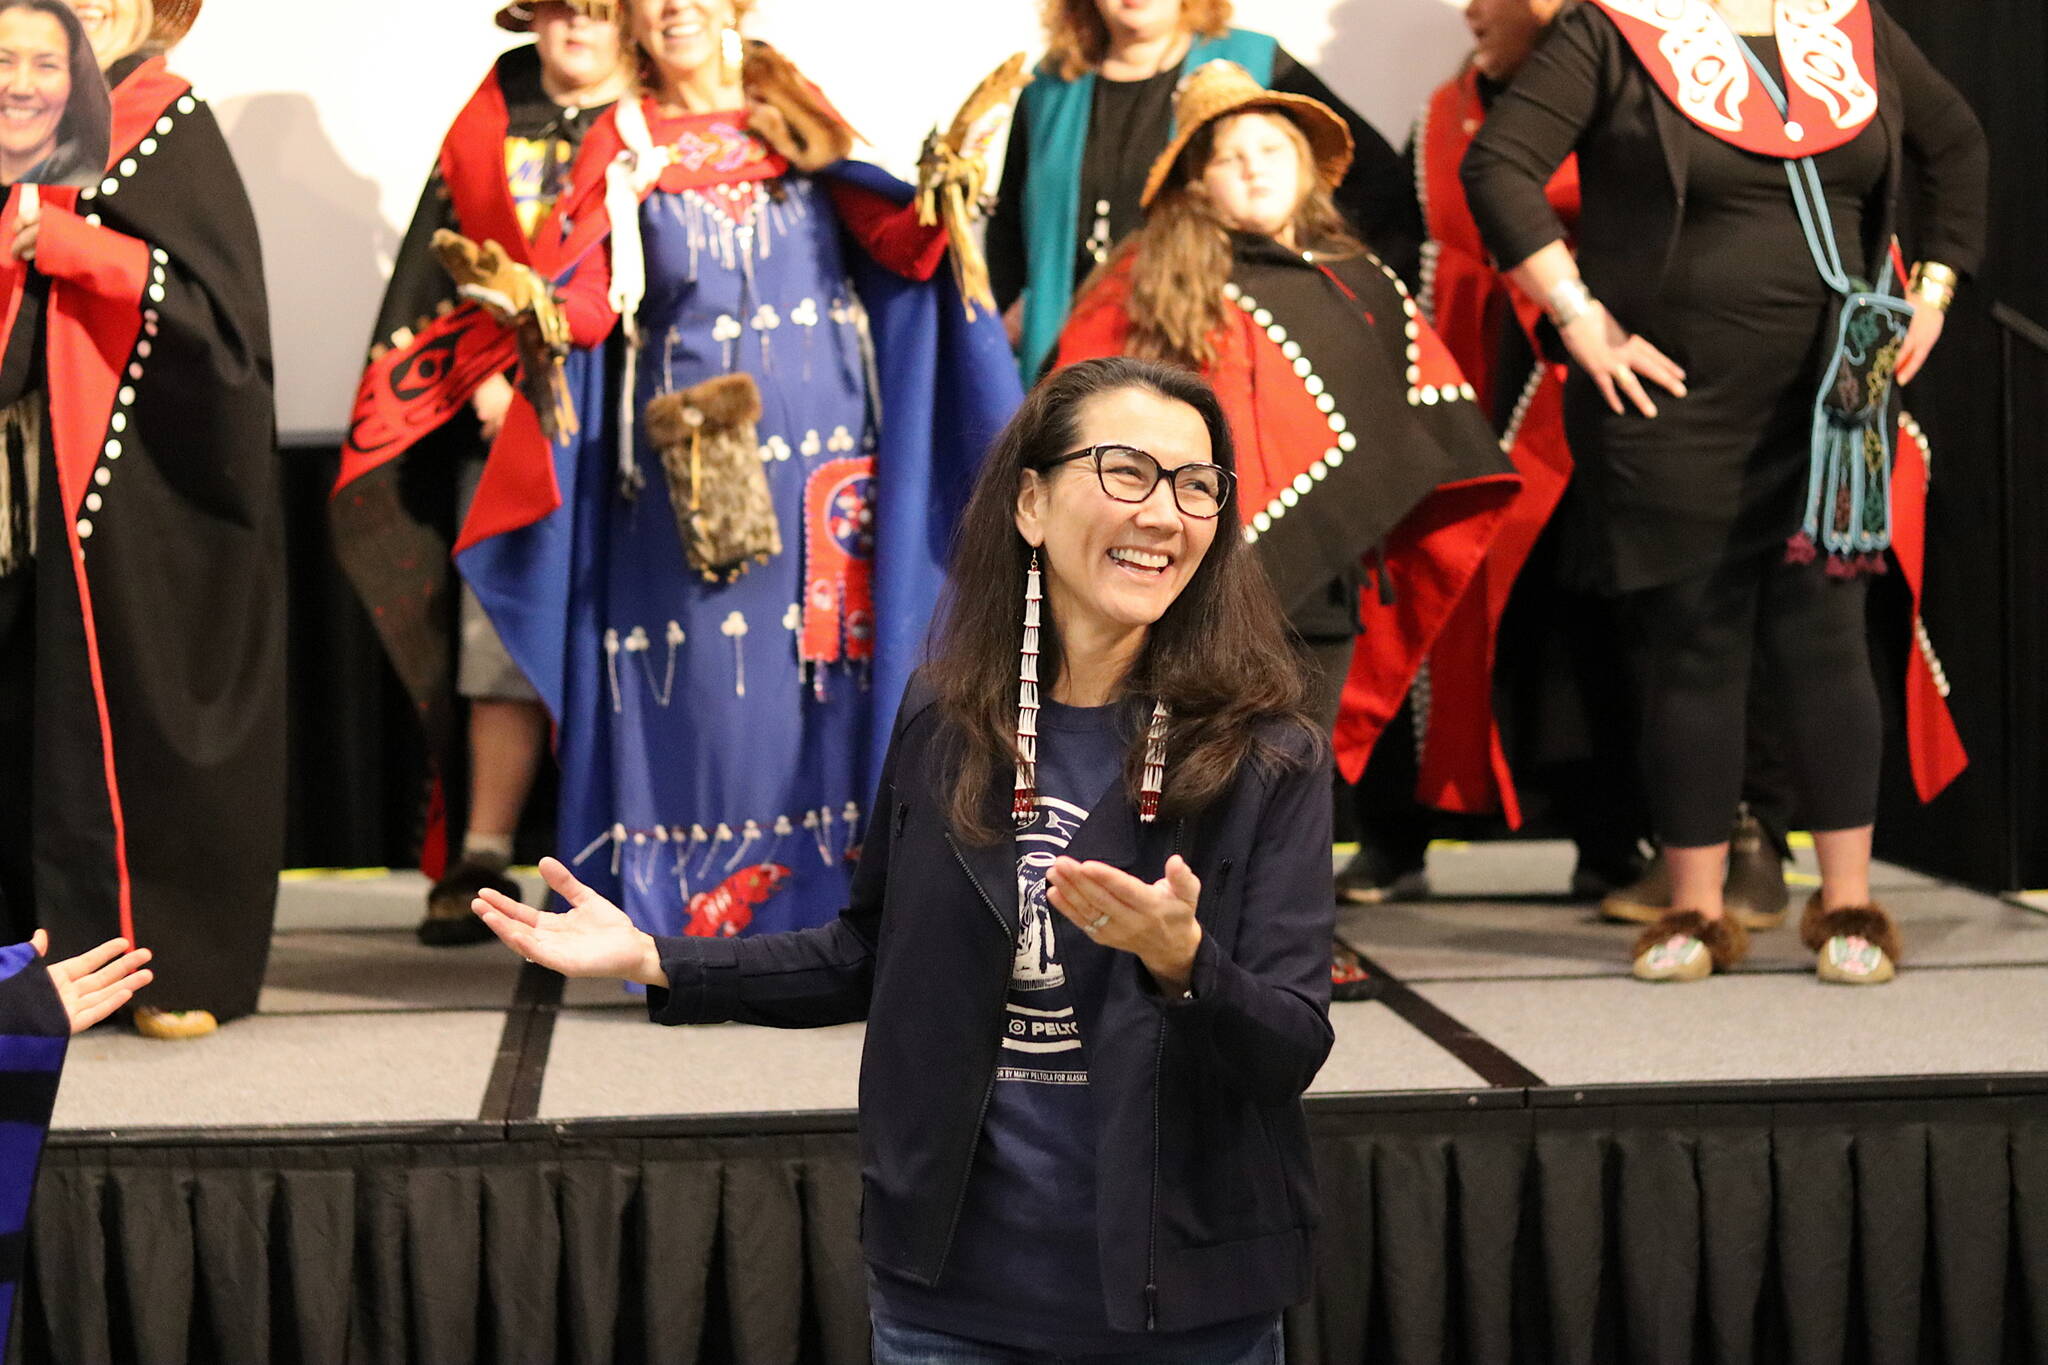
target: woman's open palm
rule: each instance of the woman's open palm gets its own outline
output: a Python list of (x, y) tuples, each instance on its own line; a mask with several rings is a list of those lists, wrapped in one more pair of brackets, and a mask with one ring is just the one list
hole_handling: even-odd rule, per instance
[(569, 909), (562, 913), (546, 912), (520, 903), (487, 888), (472, 902), (472, 908), (504, 944), (530, 961), (570, 977), (645, 980), (645, 966), (653, 960), (651, 937), (637, 928), (621, 909), (578, 880), (561, 861), (546, 857), (539, 866), (547, 885), (567, 902)]
[[(152, 980), (153, 973), (144, 966), (152, 956), (150, 949), (130, 949), (130, 941), (116, 937), (76, 956), (48, 964), (48, 971), (75, 1034), (95, 1025), (129, 1002), (133, 995)], [(31, 946), (38, 957), (47, 956), (49, 941), (47, 932), (38, 928), (31, 937)]]

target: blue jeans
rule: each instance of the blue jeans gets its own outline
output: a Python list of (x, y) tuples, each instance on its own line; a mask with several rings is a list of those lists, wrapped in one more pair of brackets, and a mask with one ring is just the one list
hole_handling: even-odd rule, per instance
[(1279, 1320), (1248, 1349), (1234, 1350), (1227, 1355), (1143, 1348), (1113, 1354), (1063, 1355), (981, 1342), (874, 1315), (872, 1319), (872, 1365), (1282, 1365), (1284, 1358), (1282, 1325)]

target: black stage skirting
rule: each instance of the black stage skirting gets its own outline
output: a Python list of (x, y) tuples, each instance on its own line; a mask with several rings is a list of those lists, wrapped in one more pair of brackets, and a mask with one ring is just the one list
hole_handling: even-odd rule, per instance
[[(1289, 1360), (1347, 1362), (1746, 1362), (1994, 1365), (2048, 1362), (2048, 1077), (1589, 1092), (1540, 1090), (1312, 1103), (1325, 1212), (1315, 1301), (1289, 1315)], [(865, 1361), (867, 1353), (855, 1139), (847, 1115), (686, 1131), (650, 1122), (334, 1132), (286, 1144), (259, 1132), (68, 1142), (47, 1153), (13, 1359), (76, 1362), (358, 1362)]]

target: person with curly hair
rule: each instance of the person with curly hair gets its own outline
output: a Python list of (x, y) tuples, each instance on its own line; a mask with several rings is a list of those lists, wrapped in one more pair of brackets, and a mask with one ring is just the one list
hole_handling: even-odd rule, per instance
[(1357, 151), (1334, 200), (1346, 221), (1398, 271), (1405, 271), (1419, 249), (1421, 233), (1403, 161), (1369, 123), (1338, 100), (1321, 79), (1266, 34), (1232, 27), (1231, 0), (1042, 0), (1048, 51), (1021, 99), (1005, 156), (1001, 192), (987, 231), (988, 267), (997, 305), (1004, 310), (1026, 384), (1037, 377), (1053, 350), (1077, 287), (1143, 219), (1140, 195), (1146, 172), (1174, 135), (1174, 94), (1183, 78), (1211, 59), (1233, 60), (1264, 87), (1317, 100), (1340, 114)]

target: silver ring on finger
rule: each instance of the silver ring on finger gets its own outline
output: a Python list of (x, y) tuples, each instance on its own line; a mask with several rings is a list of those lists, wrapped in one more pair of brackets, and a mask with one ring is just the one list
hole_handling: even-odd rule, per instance
[(1108, 913), (1103, 913), (1088, 923), (1085, 927), (1088, 932), (1093, 933), (1098, 932), (1109, 923), (1110, 917)]

